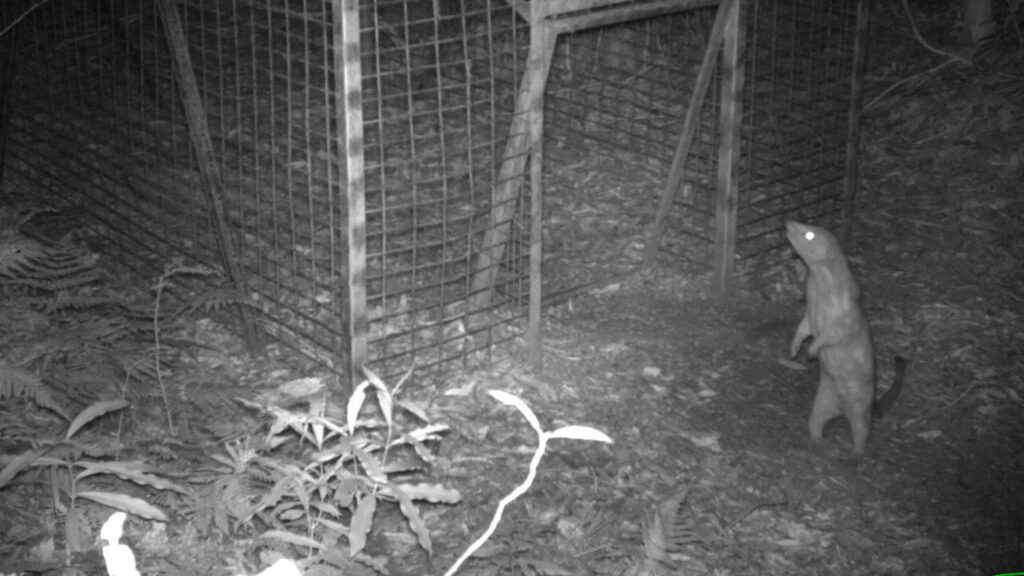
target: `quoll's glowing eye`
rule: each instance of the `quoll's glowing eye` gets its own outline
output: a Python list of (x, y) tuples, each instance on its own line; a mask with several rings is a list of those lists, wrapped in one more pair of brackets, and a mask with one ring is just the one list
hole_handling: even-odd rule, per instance
[(807, 241), (813, 241), (815, 237), (815, 233), (811, 231), (807, 231), (804, 236)]

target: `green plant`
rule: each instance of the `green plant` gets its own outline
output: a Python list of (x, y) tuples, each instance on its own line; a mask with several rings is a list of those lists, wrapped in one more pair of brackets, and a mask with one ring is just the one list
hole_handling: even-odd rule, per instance
[[(175, 432), (175, 421), (165, 371), (178, 358), (178, 350), (167, 343), (180, 344), (163, 336), (181, 327), (185, 318), (198, 311), (209, 312), (244, 301), (236, 292), (219, 289), (206, 290), (180, 305), (167, 306), (163, 299), (172, 278), (214, 275), (218, 273), (209, 267), (185, 265), (180, 257), (168, 264), (153, 284), (154, 300), (137, 305), (127, 296), (99, 284), (98, 256), (65, 240), (49, 243), (24, 236), (18, 228), (33, 216), (10, 216), (0, 209), (0, 401), (23, 397), (68, 419), (67, 412), (103, 399), (132, 397), (134, 384), (155, 384), (159, 388), (168, 429)], [(14, 422), (24, 417), (16, 412), (7, 414)]]
[[(156, 358), (160, 358), (163, 348), (161, 337), (162, 306), (162, 297), (170, 279), (176, 276), (209, 276), (217, 274), (216, 270), (202, 265), (194, 266), (185, 266), (183, 258), (179, 257), (168, 264), (153, 286), (155, 293), (153, 304), (152, 323), (152, 332), (154, 353)], [(233, 294), (218, 298), (221, 292), (214, 293), (204, 293), (200, 299), (174, 312), (173, 317), (185, 314), (202, 306), (208, 308), (221, 306), (239, 301)], [(174, 418), (169, 395), (160, 362), (155, 362), (154, 367), (154, 375), (159, 387), (169, 430), (175, 431)]]
[(156, 475), (141, 461), (113, 461), (121, 445), (103, 437), (83, 431), (89, 423), (107, 413), (125, 408), (129, 403), (120, 400), (95, 403), (82, 411), (71, 421), (62, 437), (57, 439), (35, 439), (32, 448), (19, 454), (0, 457), (0, 490), (4, 489), (14, 478), (33, 468), (44, 468), (48, 470), (56, 510), (66, 511), (65, 540), (69, 553), (81, 551), (87, 545), (84, 516), (79, 505), (79, 500), (86, 500), (152, 520), (167, 521), (166, 515), (158, 508), (141, 499), (122, 492), (86, 490), (89, 479), (99, 476), (111, 476), (142, 486), (147, 486), (160, 490), (188, 494), (184, 488)]
[(22, 235), (16, 229), (0, 232), (0, 400), (24, 397), (68, 420), (67, 414), (75, 405), (84, 406), (99, 400), (122, 396), (124, 389), (118, 383), (152, 378), (156, 365), (171, 360), (166, 354), (155, 355), (150, 343), (152, 336), (144, 315), (136, 313), (124, 298), (98, 289), (97, 256), (66, 241), (46, 243)]
[[(337, 423), (325, 415), (325, 402), (316, 400), (304, 414), (242, 400), (244, 404), (259, 409), (273, 418), (265, 438), (239, 441), (226, 446), (226, 454), (213, 456), (223, 466), (195, 511), (197, 518), (204, 507), (212, 504), (215, 510), (206, 515), (224, 532), (258, 524), (267, 528), (260, 536), (306, 551), (306, 565), (327, 564), (343, 570), (354, 560), (383, 571), (383, 561), (363, 553), (379, 501), (395, 502), (426, 553), (433, 551), (429, 532), (416, 503), (420, 501), (453, 504), (461, 500), (459, 492), (436, 484), (397, 482), (395, 476), (413, 471), (411, 466), (389, 461), (390, 454), (397, 449), (410, 449), (428, 464), (434, 459), (424, 443), (439, 440), (447, 425), (431, 424), (423, 411), (408, 403), (398, 403), (398, 407), (415, 419), (416, 427), (398, 434), (395, 429), (395, 397), (411, 371), (391, 390), (371, 371), (365, 370), (367, 379), (357, 386), (346, 407), (346, 423)], [(359, 416), (370, 391), (374, 392), (381, 420)], [(310, 451), (292, 450), (290, 457), (286, 448), (296, 448), (308, 444)]]

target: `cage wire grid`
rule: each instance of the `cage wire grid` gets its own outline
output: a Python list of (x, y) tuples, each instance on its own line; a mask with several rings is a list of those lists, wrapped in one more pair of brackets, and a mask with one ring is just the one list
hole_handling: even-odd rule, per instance
[[(494, 345), (522, 335), (528, 288), (529, 188), (522, 173), (509, 222), (493, 222), (494, 196), (525, 63), (530, 29), (510, 5), (494, 0), (363, 0), (360, 5), (367, 251), (366, 281), (371, 366), (390, 376), (412, 367), (438, 374), (485, 364)], [(21, 0), (0, 5), (0, 26), (20, 18), (17, 48), (5, 119), (4, 189), (7, 196), (57, 207), (113, 260), (143, 278), (152, 278), (176, 255), (218, 266), (215, 228), (190, 143), (172, 60), (154, 0), (70, 0), (37, 7)], [(273, 338), (337, 369), (347, 345), (345, 150), (338, 144), (330, 3), (310, 0), (182, 0), (177, 3), (223, 183), (227, 219), (249, 292), (263, 311), (262, 326)], [(737, 258), (741, 273), (755, 274), (780, 256), (782, 219), (794, 216), (828, 224), (839, 216), (848, 100), (856, 1), (820, 4), (807, 0), (747, 0), (745, 6), (747, 52)], [(560, 37), (546, 92), (546, 149), (570, 145), (652, 173), (664, 182), (716, 9), (711, 7), (583, 31)], [(713, 242), (719, 133), (717, 79), (703, 107), (682, 190), (672, 208), (664, 252), (698, 271), (708, 269)], [(485, 321), (467, 321), (476, 252), (485, 231), (507, 225), (509, 232)], [(657, 206), (659, 189), (636, 187), (632, 199), (642, 224)], [(544, 165), (549, 177), (560, 170), (556, 153)], [(557, 275), (547, 275), (545, 291), (557, 285)]]
[(761, 0), (752, 5), (749, 81), (752, 85), (745, 95), (746, 122), (744, 126), (744, 190), (739, 211), (737, 250), (739, 273), (754, 274), (780, 258), (787, 243), (780, 233), (784, 219), (795, 218), (837, 228), (843, 216), (850, 104), (858, 3), (854, 1), (820, 3)]
[[(445, 3), (451, 14), (436, 14), (430, 2), (365, 2), (361, 5), (367, 174), (368, 297), (373, 365), (397, 374), (413, 363), (420, 368), (480, 361), (493, 345), (516, 335), (524, 289), (525, 230), (517, 212), (487, 322), (469, 328), (461, 321), (474, 245), (488, 222), (490, 196), (511, 115), (514, 87), (524, 52), (519, 46), (526, 32), (507, 6), (484, 1)], [(263, 327), (278, 339), (333, 367), (345, 346), (345, 209), (341, 197), (343, 177), (332, 112), (338, 101), (332, 90), (329, 5), (318, 2), (178, 2), (223, 181), (228, 216), (250, 289), (265, 312)], [(88, 214), (92, 240), (102, 240), (106, 252), (144, 278), (154, 276), (166, 260), (181, 252), (206, 264), (217, 265), (214, 234), (189, 143), (172, 64), (152, 1), (54, 3), (27, 15), (23, 24), (34, 32), (35, 42), (20, 49), (33, 59), (21, 66), (12, 135), (18, 150), (6, 159), (13, 175), (9, 187), (27, 198)], [(4, 23), (21, 15), (25, 6), (5, 5)], [(62, 138), (60, 127), (73, 126), (71, 138)]]
[[(836, 228), (842, 216), (857, 0), (823, 3), (804, 0), (749, 0), (745, 2), (746, 47), (739, 204), (737, 209), (736, 256), (737, 274), (743, 278), (758, 275), (785, 257), (786, 240), (781, 232), (784, 219), (797, 218)], [(552, 141), (582, 143), (588, 150), (649, 173), (659, 182), (665, 182), (715, 12), (715, 6), (578, 33), (562, 39), (548, 88), (546, 130)], [(713, 254), (718, 180), (720, 79), (716, 71), (703, 105), (694, 141), (685, 163), (685, 176), (670, 213), (660, 251), (686, 270), (701, 273), (709, 271)], [(635, 199), (646, 223), (662, 191), (638, 186)]]

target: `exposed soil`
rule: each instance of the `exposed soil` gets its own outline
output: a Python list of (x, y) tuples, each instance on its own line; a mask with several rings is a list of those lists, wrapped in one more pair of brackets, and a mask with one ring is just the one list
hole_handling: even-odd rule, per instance
[[(888, 387), (895, 354), (911, 359), (907, 384), (893, 411), (875, 424), (867, 455), (858, 462), (849, 458), (849, 429), (841, 419), (829, 426), (824, 446), (809, 446), (806, 427), (818, 366), (803, 359), (804, 370), (781, 361), (801, 313), (802, 285), (792, 267), (773, 271), (774, 285), (721, 302), (708, 299), (700, 279), (671, 271), (672, 265), (574, 299), (547, 314), (543, 375), (529, 376), (520, 357), (475, 380), (482, 386), (520, 392), (549, 425), (588, 424), (608, 433), (616, 442), (611, 448), (576, 444), (558, 445), (542, 466), (539, 480), (522, 505), (510, 507), (491, 554), (471, 565), (470, 573), (646, 574), (643, 534), (661, 503), (688, 494), (675, 519), (674, 552), (664, 574), (992, 574), (1024, 569), (1024, 336), (1021, 319), (1024, 278), (1024, 213), (1020, 129), (1024, 111), (1024, 41), (1011, 29), (977, 56), (973, 67), (953, 65), (929, 72), (942, 59), (914, 43), (901, 11), (882, 6), (867, 91), (861, 197), (848, 254), (861, 284), (879, 359), (880, 387)], [(506, 420), (484, 403), (470, 416), (460, 400), (441, 402), (474, 430), (489, 422), (475, 450), (486, 465), (469, 475), (503, 493), (525, 472), (525, 447), (533, 444), (531, 434), (508, 437), (517, 419)], [(926, 23), (926, 35), (957, 46), (959, 39), (948, 36), (955, 13), (914, 13)], [(600, 233), (591, 241), (602, 250), (592, 264), (601, 266), (643, 242), (640, 229), (636, 240), (610, 249)], [(605, 197), (587, 189), (587, 204), (623, 203), (605, 219), (634, 212), (617, 191)], [(492, 488), (470, 499), (487, 511), (493, 506)], [(413, 561), (402, 573), (418, 573)]]
[[(772, 270), (773, 284), (720, 301), (708, 298), (704, 279), (673, 270), (672, 262), (622, 282), (581, 294), (546, 311), (543, 372), (533, 372), (524, 347), (498, 351), (492, 368), (436, 384), (411, 382), (403, 394), (452, 430), (439, 444), (429, 481), (460, 490), (461, 502), (453, 506), (421, 504), (420, 511), (434, 543), (432, 559), (420, 550), (397, 506), (380, 504), (366, 550), (393, 574), (439, 574), (486, 528), (499, 499), (525, 478), (537, 439), (520, 415), (482, 392), (502, 389), (522, 397), (547, 429), (586, 424), (609, 435), (614, 445), (554, 439), (530, 491), (511, 505), (491, 541), (465, 565), (460, 574), (716, 574), (989, 574), (1024, 570), (1024, 165), (1024, 38), (1010, 26), (968, 65), (954, 64), (934, 70), (945, 59), (915, 42), (897, 5), (881, 6), (867, 91), (861, 199), (848, 254), (859, 279), (879, 358), (880, 388), (888, 386), (895, 354), (911, 360), (906, 387), (891, 413), (875, 423), (866, 456), (851, 460), (848, 428), (841, 419), (827, 428), (824, 445), (810, 446), (805, 429), (818, 371), (814, 361), (782, 361), (801, 313), (803, 288), (795, 265)], [(127, 534), (148, 574), (257, 573), (272, 546), (244, 529), (198, 532), (196, 515), (178, 514), (166, 532), (138, 523)], [(193, 376), (193, 389), (225, 383), (280, 383), (302, 374), (273, 355), (246, 358), (233, 338), (209, 344), (194, 360), (210, 370)], [(52, 507), (33, 481), (3, 490), (5, 551), (19, 550), (20, 565), (31, 565), (23, 551), (55, 540), (55, 515), (26, 513)], [(136, 414), (132, 454), (151, 460), (167, 457), (161, 473), (189, 479), (211, 465), (210, 455), (225, 455), (224, 445), (169, 442), (157, 410), (153, 419)], [(914, 12), (932, 42), (967, 50), (953, 34), (955, 12)], [(232, 400), (253, 390), (226, 388), (207, 397), (222, 397), (220, 422), (191, 422), (194, 430), (248, 421)], [(98, 556), (74, 556), (73, 567), (48, 565), (37, 573), (102, 573)], [(657, 554), (657, 533), (671, 552), (658, 564), (643, 564)], [(366, 564), (352, 565), (344, 574), (371, 573)], [(90, 512), (79, 522), (97, 524), (102, 514)], [(618, 256), (640, 244), (612, 249)]]
[[(565, 444), (546, 460), (537, 486), (498, 539), (506, 556), (483, 562), (493, 569), (549, 561), (574, 574), (652, 573), (637, 568), (644, 554), (642, 521), (650, 522), (659, 503), (690, 490), (676, 518), (678, 547), (668, 570), (678, 574), (987, 574), (1024, 570), (1024, 299), (1024, 170), (1020, 135), (1024, 111), (1024, 41), (1013, 28), (977, 54), (971, 67), (954, 64), (934, 70), (944, 59), (914, 43), (899, 7), (880, 7), (866, 107), (861, 199), (848, 252), (860, 283), (879, 358), (880, 388), (889, 384), (895, 354), (911, 359), (908, 382), (893, 411), (875, 424), (866, 458), (850, 460), (849, 429), (841, 419), (830, 425), (824, 446), (809, 446), (806, 428), (818, 367), (804, 358), (805, 370), (781, 361), (801, 313), (802, 286), (792, 269), (776, 270), (776, 285), (723, 302), (708, 300), (698, 279), (660, 269), (572, 300), (548, 315), (544, 375), (529, 377), (514, 368), (489, 380), (488, 386), (520, 390), (548, 423), (590, 424), (616, 439), (613, 448)], [(952, 36), (954, 12), (915, 13), (927, 37), (954, 47), (962, 40)], [(522, 471), (526, 456), (492, 463), (481, 475), (496, 478), (508, 463)], [(531, 438), (505, 439), (495, 423), (491, 440), (529, 446)]]

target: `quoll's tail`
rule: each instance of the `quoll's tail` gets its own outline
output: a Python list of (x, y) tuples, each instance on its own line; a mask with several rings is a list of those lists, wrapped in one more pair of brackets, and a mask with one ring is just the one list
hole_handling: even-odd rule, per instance
[(894, 375), (892, 383), (888, 390), (874, 403), (873, 412), (875, 418), (879, 418), (885, 415), (893, 405), (899, 396), (903, 386), (908, 360), (897, 355), (894, 360)]

